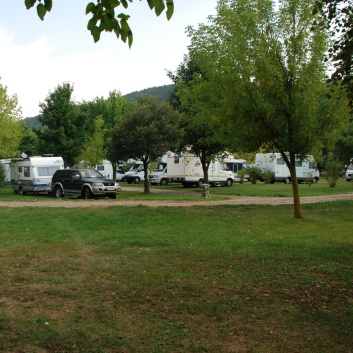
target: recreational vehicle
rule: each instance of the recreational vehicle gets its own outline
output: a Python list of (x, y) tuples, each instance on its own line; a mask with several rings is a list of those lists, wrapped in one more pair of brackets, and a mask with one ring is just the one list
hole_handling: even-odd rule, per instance
[(51, 193), (51, 182), (53, 174), (56, 170), (64, 168), (64, 163), (62, 157), (45, 156), (41, 157), (11, 158), (11, 186), (17, 194), (23, 195), (29, 192), (37, 193), (38, 192), (46, 192)]
[[(120, 181), (127, 182), (129, 184), (133, 183), (137, 184), (141, 181), (145, 181), (144, 171), (144, 167), (143, 162), (139, 161), (136, 161), (131, 167), (123, 176)], [(149, 175), (149, 170), (148, 173)]]
[[(290, 172), (282, 157), (280, 153), (257, 153), (256, 156), (256, 166), (261, 169), (263, 173), (268, 170), (272, 172), (272, 182), (283, 182), (287, 184), (291, 183), (291, 177)], [(320, 174), (313, 156), (309, 155), (302, 161), (298, 160), (296, 162), (296, 172), (297, 178), (299, 183), (304, 182), (310, 182), (315, 183), (320, 179)]]
[[(200, 158), (191, 154), (183, 154), (179, 155), (170, 153), (167, 159), (167, 175), (170, 181), (181, 183), (184, 187), (199, 186), (203, 184), (204, 180), (204, 175), (201, 163)], [(209, 183), (214, 186), (219, 185), (232, 186), (234, 179), (234, 175), (232, 171), (229, 171), (225, 163), (221, 160), (213, 160), (209, 166), (208, 173)]]

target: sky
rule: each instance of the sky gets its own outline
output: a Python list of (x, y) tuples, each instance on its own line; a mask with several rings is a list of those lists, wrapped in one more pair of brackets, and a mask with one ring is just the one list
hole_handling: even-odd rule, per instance
[(86, 4), (91, 0), (54, 0), (51, 12), (46, 14), (44, 21), (39, 20), (35, 7), (27, 11), (23, 0), (0, 0), (1, 9), (0, 18), (0, 83), (7, 87), (8, 95), (16, 94), (24, 117), (33, 117), (40, 113), (39, 105), (56, 87), (64, 82), (69, 82), (74, 86), (73, 99), (77, 102), (88, 101), (98, 97), (107, 97), (110, 91), (119, 90), (122, 95), (152, 87), (170, 84), (173, 82), (167, 77), (167, 70), (175, 71), (187, 52), (187, 47), (190, 43), (185, 31), (187, 25), (197, 28), (200, 23), (207, 23), (207, 17), (216, 13), (217, 0), (174, 0), (174, 14), (170, 21), (166, 20), (165, 11), (158, 17), (149, 8), (146, 0), (130, 2), (128, 9), (118, 9), (131, 16), (129, 22), (134, 38), (131, 49), (112, 33), (102, 33), (100, 41), (95, 44), (87, 26), (89, 15), (85, 15)]

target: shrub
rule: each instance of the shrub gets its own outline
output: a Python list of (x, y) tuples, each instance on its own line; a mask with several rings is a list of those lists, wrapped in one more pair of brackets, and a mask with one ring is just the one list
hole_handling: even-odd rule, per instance
[(247, 174), (251, 177), (250, 178), (252, 184), (256, 184), (258, 179), (259, 179), (262, 173), (262, 170), (260, 168), (256, 167), (252, 167), (247, 170)]
[(342, 166), (340, 162), (332, 158), (329, 158), (326, 163), (325, 168), (326, 171), (325, 176), (330, 186), (330, 187), (334, 188), (339, 178), (342, 174)]
[(6, 172), (4, 167), (2, 163), (0, 163), (0, 187), (5, 185)]
[(243, 169), (239, 171), (238, 170), (237, 175), (239, 179), (239, 183), (242, 184), (243, 184), (243, 183), (245, 179), (245, 175), (249, 174), (248, 173), (248, 170), (247, 169)]
[(263, 177), (264, 183), (267, 184), (271, 183), (271, 181), (274, 181), (274, 176), (272, 171), (268, 170), (266, 170), (265, 172), (264, 170)]

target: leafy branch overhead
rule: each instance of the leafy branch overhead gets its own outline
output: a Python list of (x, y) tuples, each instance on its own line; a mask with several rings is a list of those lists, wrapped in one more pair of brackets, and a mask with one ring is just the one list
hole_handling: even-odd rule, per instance
[[(98, 42), (103, 31), (110, 32), (114, 32), (125, 44), (128, 40), (129, 47), (131, 47), (133, 40), (133, 34), (128, 23), (130, 16), (124, 13), (116, 14), (116, 8), (121, 5), (126, 9), (128, 8), (128, 4), (133, 2), (133, 0), (95, 0), (97, 1), (88, 3), (86, 7), (86, 14), (91, 14), (92, 16), (88, 23), (87, 28), (91, 33), (95, 42)], [(172, 17), (174, 10), (174, 4), (173, 0), (146, 0), (151, 10), (154, 10), (156, 15), (158, 16), (166, 9), (166, 16), (168, 20)], [(38, 2), (37, 7), (37, 13), (40, 19), (44, 20), (46, 13), (51, 11), (53, 1), (51, 0), (25, 0), (25, 5), (27, 9), (32, 8)]]

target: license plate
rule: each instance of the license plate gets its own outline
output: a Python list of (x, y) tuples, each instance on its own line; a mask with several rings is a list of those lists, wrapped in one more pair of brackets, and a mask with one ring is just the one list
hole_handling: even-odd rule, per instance
[(107, 187), (106, 190), (109, 191), (115, 191), (115, 187)]

